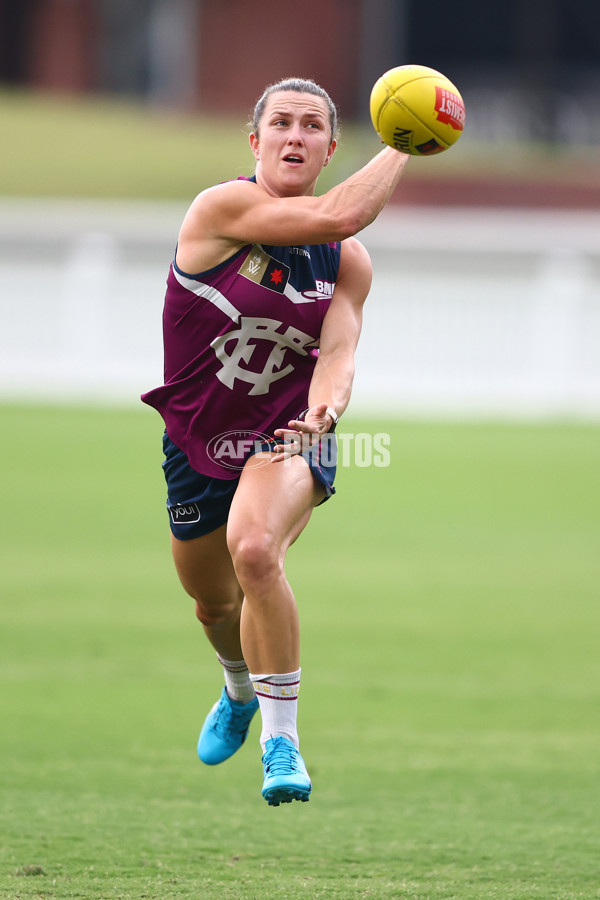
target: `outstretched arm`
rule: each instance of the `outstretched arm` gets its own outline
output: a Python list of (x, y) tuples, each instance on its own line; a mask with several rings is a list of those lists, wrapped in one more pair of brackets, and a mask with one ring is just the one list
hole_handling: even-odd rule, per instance
[[(316, 244), (347, 239), (372, 223), (391, 197), (410, 157), (387, 146), (358, 171), (322, 195), (316, 196), (273, 197), (261, 190), (260, 195), (243, 199), (252, 201), (246, 206), (244, 202), (235, 203), (235, 215), (223, 209), (224, 219), (214, 224), (215, 228), (237, 239), (270, 244)], [(245, 187), (253, 189), (254, 185), (245, 182)]]
[(179, 237), (177, 260), (185, 271), (194, 272), (206, 270), (229, 256), (244, 245), (255, 243), (280, 246), (317, 244), (343, 240), (358, 233), (375, 219), (391, 197), (398, 184), (410, 157), (387, 146), (358, 171), (323, 195), (273, 197), (261, 186), (248, 181), (231, 181), (211, 188), (199, 194), (185, 217)]

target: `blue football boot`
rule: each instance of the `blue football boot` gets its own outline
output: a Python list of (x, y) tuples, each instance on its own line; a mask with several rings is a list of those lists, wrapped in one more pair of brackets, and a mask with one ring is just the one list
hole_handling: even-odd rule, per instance
[(251, 721), (259, 706), (257, 698), (247, 703), (238, 702), (230, 699), (224, 686), (220, 699), (212, 708), (205, 721), (198, 740), (198, 755), (201, 761), (208, 765), (216, 765), (231, 757), (242, 745), (246, 739)]
[(270, 806), (278, 806), (282, 803), (288, 803), (295, 799), (304, 802), (308, 801), (312, 788), (312, 784), (302, 757), (294, 745), (289, 739), (280, 736), (267, 740), (265, 747), (265, 752), (262, 758), (264, 770), (264, 781), (262, 791), (262, 795)]

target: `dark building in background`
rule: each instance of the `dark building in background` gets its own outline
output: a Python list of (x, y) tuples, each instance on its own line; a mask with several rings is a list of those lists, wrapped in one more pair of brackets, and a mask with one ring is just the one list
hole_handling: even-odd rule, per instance
[[(265, 85), (289, 74), (316, 78), (332, 93), (345, 119), (366, 118), (370, 88), (378, 75), (392, 66), (414, 61), (440, 69), (459, 85), (477, 122), (488, 130), (504, 108), (512, 106), (516, 125), (545, 140), (559, 140), (559, 121), (584, 131), (595, 121), (600, 125), (597, 98), (600, 85), (600, 4), (584, 0), (505, 0), (501, 3), (483, 3), (479, 0), (457, 0), (450, 6), (442, 0), (307, 0), (299, 4), (284, 4), (275, 0), (63, 0), (0, 0), (0, 79), (6, 84), (69, 92), (114, 92), (192, 110), (246, 114)], [(514, 104), (517, 95), (523, 103), (520, 115)]]
[(356, 116), (364, 86), (398, 61), (397, 50), (403, 5), (395, 0), (304, 0), (301, 6), (284, 5), (278, 0), (261, 0), (260, 4), (241, 0), (27, 0), (0, 0), (0, 29), (4, 61), (0, 76), (5, 83), (20, 84), (40, 89), (67, 92), (117, 92), (190, 108), (226, 113), (246, 111), (265, 85), (289, 74), (312, 77), (326, 85), (346, 116)]
[(30, 24), (30, 16), (35, 0), (0, 0), (0, 82), (7, 85), (28, 83), (29, 77), (29, 45), (31, 37)]

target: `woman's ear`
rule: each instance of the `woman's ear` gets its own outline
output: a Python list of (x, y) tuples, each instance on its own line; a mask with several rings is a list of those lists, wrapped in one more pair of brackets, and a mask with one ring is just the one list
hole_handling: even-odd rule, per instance
[(337, 141), (333, 139), (330, 145), (324, 162), (324, 166), (328, 165), (335, 151), (337, 146)]

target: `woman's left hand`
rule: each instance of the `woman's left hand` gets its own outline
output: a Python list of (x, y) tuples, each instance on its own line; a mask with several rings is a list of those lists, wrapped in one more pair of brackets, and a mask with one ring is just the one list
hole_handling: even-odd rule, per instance
[(327, 403), (320, 403), (308, 409), (303, 420), (291, 420), (285, 428), (276, 429), (274, 433), (276, 437), (283, 438), (285, 443), (276, 445), (273, 450), (273, 462), (284, 460), (296, 455), (309, 451), (311, 447), (315, 445), (322, 436), (328, 433), (333, 423), (332, 419), (327, 411), (328, 407)]

